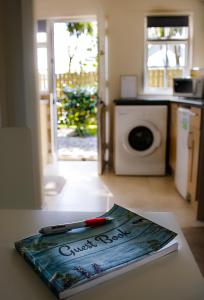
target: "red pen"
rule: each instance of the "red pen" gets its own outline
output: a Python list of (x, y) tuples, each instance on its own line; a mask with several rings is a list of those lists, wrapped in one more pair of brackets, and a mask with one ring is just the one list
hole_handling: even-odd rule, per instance
[(110, 217), (97, 217), (99, 218), (94, 218), (78, 222), (66, 224), (61, 224), (52, 226), (44, 227), (39, 230), (39, 233), (47, 235), (61, 233), (63, 233), (73, 229), (85, 227), (95, 227), (103, 225), (112, 221), (114, 219)]

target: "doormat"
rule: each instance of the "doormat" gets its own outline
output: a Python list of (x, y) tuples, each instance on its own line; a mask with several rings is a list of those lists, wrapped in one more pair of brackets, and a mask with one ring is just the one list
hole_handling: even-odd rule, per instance
[(59, 195), (62, 191), (66, 183), (66, 181), (64, 177), (60, 176), (44, 176), (44, 192), (45, 196), (54, 196)]
[(203, 276), (204, 278), (204, 227), (185, 227), (187, 228), (182, 228), (182, 230), (187, 241), (193, 254), (196, 261), (198, 265)]

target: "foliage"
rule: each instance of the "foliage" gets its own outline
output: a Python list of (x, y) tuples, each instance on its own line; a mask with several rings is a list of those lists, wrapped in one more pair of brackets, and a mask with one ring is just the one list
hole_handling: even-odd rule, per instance
[[(96, 42), (97, 40), (95, 35), (94, 37), (94, 30), (93, 23), (89, 22), (70, 22), (66, 24), (68, 33), (69, 33), (69, 37), (73, 38), (71, 43), (68, 47), (69, 65), (69, 73), (71, 72), (72, 68), (73, 61), (77, 55), (77, 53), (79, 49), (83, 49), (83, 43), (81, 43), (80, 37), (84, 35), (89, 36), (93, 38), (89, 44), (89, 48), (82, 50), (84, 51), (88, 53), (88, 52), (92, 52), (92, 48), (96, 47)], [(83, 60), (79, 58), (80, 72), (82, 72), (83, 71), (83, 67), (87, 65)], [(95, 66), (97, 66), (97, 64), (95, 61)]]
[(83, 33), (92, 36), (93, 34), (93, 27), (92, 23), (88, 22), (71, 22), (67, 23), (67, 30), (70, 34), (71, 35), (76, 35), (77, 37), (77, 38)]
[(88, 134), (88, 129), (89, 125), (96, 125), (96, 118), (97, 94), (95, 88), (85, 88), (81, 87), (71, 88), (66, 87), (64, 90), (65, 97), (61, 101), (61, 106), (64, 112), (59, 120), (61, 124), (65, 124), (68, 126), (76, 126), (75, 134), (79, 136), (84, 136)]
[[(60, 127), (65, 126), (75, 128), (75, 134), (79, 136), (92, 135), (96, 132), (96, 113), (97, 95), (95, 87), (91, 88), (79, 86), (75, 86), (75, 81), (67, 83), (68, 85), (63, 91), (65, 96), (58, 100), (58, 126)], [(90, 64), (94, 64), (91, 66), (97, 68), (97, 38), (94, 22), (68, 22), (66, 25), (69, 39), (68, 48), (68, 55), (69, 59), (68, 64), (68, 73), (72, 73), (74, 69), (77, 65), (77, 71), (81, 74), (90, 68)], [(83, 43), (84, 38), (88, 38), (88, 43)]]

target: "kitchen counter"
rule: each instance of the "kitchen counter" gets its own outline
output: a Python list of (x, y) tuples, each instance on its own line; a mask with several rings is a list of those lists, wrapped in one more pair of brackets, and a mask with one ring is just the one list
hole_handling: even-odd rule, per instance
[(195, 107), (204, 108), (204, 99), (186, 98), (181, 97), (177, 97), (169, 96), (170, 97), (164, 96), (139, 96), (133, 99), (118, 99), (114, 100), (114, 104), (117, 105), (167, 105), (170, 103), (175, 103), (182, 104), (187, 106), (191, 106)]

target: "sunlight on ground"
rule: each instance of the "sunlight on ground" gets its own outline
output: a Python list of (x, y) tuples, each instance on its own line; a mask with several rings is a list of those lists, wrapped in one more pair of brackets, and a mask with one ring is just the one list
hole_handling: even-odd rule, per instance
[[(60, 178), (64, 178), (65, 183), (60, 193), (56, 194), (51, 194), (45, 193), (44, 209), (55, 210), (84, 211), (89, 212), (87, 211), (102, 212), (107, 211), (113, 204), (112, 198), (113, 196), (111, 192), (98, 175), (97, 172), (97, 162), (91, 161), (86, 162), (68, 161), (60, 161), (54, 165), (47, 166), (45, 173), (45, 178), (54, 176)], [(56, 184), (61, 184), (60, 179)]]
[(77, 160), (81, 161), (82, 160), (93, 161), (97, 160), (97, 136), (77, 137), (72, 136), (73, 134), (73, 129), (68, 128), (64, 128), (62, 129), (58, 130), (58, 156), (60, 160)]

